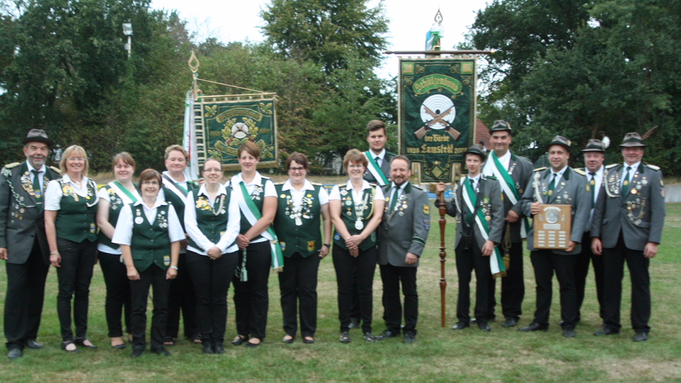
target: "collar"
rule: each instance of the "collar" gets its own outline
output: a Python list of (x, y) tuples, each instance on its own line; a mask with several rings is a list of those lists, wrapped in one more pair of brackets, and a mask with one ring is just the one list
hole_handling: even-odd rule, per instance
[[(284, 184), (282, 187), (283, 192), (284, 191), (291, 190), (296, 191), (293, 187), (292, 182), (291, 184), (290, 179), (288, 179)], [(304, 181), (303, 189), (301, 190), (314, 190), (314, 188), (312, 184), (306, 179)]]
[(638, 168), (641, 164), (641, 161), (638, 162), (632, 165), (629, 165), (625, 163), (623, 165), (623, 171), (626, 172), (628, 166), (631, 166), (632, 174), (636, 173), (636, 172)]
[(377, 157), (379, 157), (382, 161), (385, 157), (386, 153), (386, 151), (384, 147), (381, 152), (378, 154), (374, 153), (370, 148), (369, 151), (374, 159)]
[(559, 179), (563, 177), (563, 176), (566, 172), (568, 168), (568, 166), (565, 166), (564, 168), (557, 172), (554, 172), (552, 168), (550, 168), (550, 174), (552, 178), (553, 174), (556, 174)]
[(467, 176), (467, 178), (471, 180), (477, 182), (475, 183), (479, 182), (479, 181), (481, 177), (481, 173), (479, 173), (474, 177)]
[[(68, 175), (69, 174), (64, 174), (62, 177), (63, 182), (69, 183), (73, 183), (73, 182)], [(81, 185), (87, 187), (89, 180), (86, 176), (83, 176), (82, 178)]]
[[(362, 190), (370, 189), (371, 187), (371, 185), (365, 180), (363, 180), (362, 186)], [(349, 190), (353, 190), (353, 186), (350, 180), (348, 180), (346, 185), (346, 189)]]
[[(399, 187), (402, 192), (407, 192), (410, 184), (410, 182), (408, 181), (406, 182), (400, 186)], [(391, 189), (393, 190), (397, 188), (397, 185), (396, 185), (393, 180), (391, 183)]]
[(262, 177), (258, 171), (256, 171), (253, 180), (249, 183), (243, 180), (243, 177), (241, 172), (240, 172), (236, 175), (234, 177), (236, 180), (236, 185), (233, 186), (238, 186), (238, 185), (242, 180), (247, 185), (252, 185), (256, 184), (261, 185), (262, 183)]
[[(216, 196), (216, 197), (220, 195), (226, 195), (226, 189), (224, 185), (220, 183), (218, 185), (218, 190)], [(200, 188), (197, 195), (203, 195), (207, 197), (208, 197), (208, 194), (204, 183)]]
[[(604, 165), (602, 165), (595, 173), (595, 174), (597, 178), (602, 177), (603, 177), (604, 169)], [(590, 172), (585, 166), (584, 170), (588, 179), (590, 176)]]
[(32, 165), (26, 159), (26, 165), (29, 172), (33, 170), (37, 170), (41, 173), (45, 173), (46, 171), (46, 167), (44, 163), (40, 169), (34, 169)]
[(498, 159), (502, 164), (504, 163), (508, 163), (510, 160), (512, 156), (511, 152), (509, 149), (506, 154), (500, 157), (498, 157)]
[(161, 206), (167, 205), (167, 203), (159, 198), (157, 197), (153, 207), (149, 208), (144, 202), (142, 198), (141, 198), (136, 202), (132, 205), (135, 206), (142, 205), (145, 210), (152, 210), (157, 208)]

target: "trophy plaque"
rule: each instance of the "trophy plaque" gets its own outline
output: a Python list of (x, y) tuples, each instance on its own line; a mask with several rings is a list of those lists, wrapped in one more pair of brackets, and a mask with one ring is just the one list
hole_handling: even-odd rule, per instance
[(534, 249), (564, 250), (569, 246), (571, 234), (571, 205), (542, 205), (540, 213), (534, 216)]

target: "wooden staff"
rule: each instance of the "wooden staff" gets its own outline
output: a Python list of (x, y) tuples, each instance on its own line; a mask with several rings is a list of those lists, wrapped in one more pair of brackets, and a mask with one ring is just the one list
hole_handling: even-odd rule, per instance
[(444, 196), (444, 192), (440, 192), (438, 197), (439, 203), (438, 207), (440, 216), (439, 223), (441, 239), (440, 244), (440, 253), (439, 253), (441, 265), (441, 276), (440, 280), (441, 300), (441, 326), (446, 327), (446, 290), (447, 284), (445, 270), (446, 254), (445, 239), (446, 217), (445, 219), (446, 211), (446, 204)]

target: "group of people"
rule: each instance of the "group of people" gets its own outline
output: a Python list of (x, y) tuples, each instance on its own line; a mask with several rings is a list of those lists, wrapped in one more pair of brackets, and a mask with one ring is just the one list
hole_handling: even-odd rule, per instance
[[(106, 284), (105, 314), (112, 348), (126, 348), (126, 340), (132, 343), (132, 358), (145, 354), (149, 289), (153, 289), (153, 312), (150, 335), (150, 351), (167, 357), (178, 335), (181, 311), (187, 338), (202, 345), (203, 354), (224, 354), (228, 289), (233, 282), (236, 334), (232, 344), (255, 348), (265, 339), (269, 304), (268, 281), (271, 270), (278, 273), (283, 317), (284, 343), (293, 343), (300, 328), (303, 343), (314, 343), (317, 323), (317, 277), (320, 260), (331, 252), (338, 282), (338, 300), (341, 342), (348, 343), (350, 326), (360, 317), (365, 341), (372, 342), (404, 334), (404, 343), (415, 342), (418, 313), (416, 270), (430, 228), (428, 193), (409, 183), (411, 165), (407, 157), (388, 155), (384, 148), (387, 139), (385, 125), (378, 120), (369, 123), (369, 136), (380, 136), (369, 152), (350, 150), (342, 161), (350, 180), (330, 191), (307, 180), (308, 160), (304, 154), (292, 153), (286, 161), (289, 180), (277, 185), (257, 171), (261, 149), (250, 141), (237, 148), (241, 171), (223, 184), (222, 162), (210, 157), (202, 163), (200, 184), (184, 177), (188, 154), (178, 144), (166, 148), (164, 173), (149, 168), (141, 172), (138, 183), (132, 183), (136, 167), (131, 155), (124, 152), (114, 156), (112, 164), (115, 179), (101, 188), (88, 176), (88, 156), (84, 148), (74, 145), (62, 151), (59, 169), (45, 166), (53, 141), (40, 129), (32, 129), (23, 140), (26, 161), (5, 165), (0, 174), (0, 257), (6, 261), (8, 287), (5, 303), (4, 327), (10, 359), (22, 357), (25, 348), (38, 349), (44, 347), (36, 341), (43, 307), (45, 282), (51, 264), (58, 270), (57, 308), (64, 352), (77, 352), (82, 348), (97, 348), (87, 337), (89, 290), (95, 264), (99, 261)], [(372, 287), (376, 264), (380, 265), (387, 330), (379, 337), (372, 336)], [(380, 177), (379, 186), (364, 180), (366, 172)], [(402, 310), (400, 283), (405, 296)]]
[[(607, 146), (599, 139), (591, 139), (583, 150), (585, 169), (575, 169), (568, 165), (572, 149), (571, 142), (562, 136), (554, 137), (547, 149), (549, 166), (535, 169), (529, 161), (511, 152), (512, 128), (506, 121), (496, 121), (490, 129), (493, 150), (488, 154), (478, 145), (471, 146), (464, 155), (468, 174), (455, 184), (453, 198), (446, 202), (447, 213), (457, 218), (457, 226), (455, 246), (458, 277), (457, 320), (454, 330), (463, 330), (475, 322), (481, 331), (491, 331), (490, 322), (495, 320), (495, 279), (501, 278), (502, 327), (518, 326), (524, 295), (522, 241), (526, 237), (536, 283), (536, 309), (529, 325), (518, 329), (523, 332), (548, 331), (552, 294), (552, 280), (555, 272), (560, 288), (561, 326), (565, 338), (576, 337), (575, 327), (581, 322), (581, 312), (589, 263), (593, 264), (602, 328), (593, 334), (597, 336), (619, 334), (623, 268), (626, 261), (631, 277), (632, 292), (631, 319), (635, 341), (647, 341), (651, 308), (649, 262), (657, 254), (665, 216), (663, 177), (659, 167), (641, 162), (646, 146), (639, 134), (634, 132), (626, 134), (620, 147), (624, 160), (622, 164), (604, 165)], [(547, 205), (569, 205), (570, 237), (565, 239), (566, 247), (535, 246), (534, 237), (538, 223), (533, 220)], [(473, 270), (476, 275), (476, 299), (473, 319), (470, 315), (470, 283)], [(441, 183), (436, 187), (439, 193), (445, 192), (445, 185)]]

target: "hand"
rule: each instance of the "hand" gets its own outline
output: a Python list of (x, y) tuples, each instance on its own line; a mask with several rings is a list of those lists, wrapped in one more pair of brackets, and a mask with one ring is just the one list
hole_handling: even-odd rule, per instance
[(507, 215), (506, 220), (506, 221), (510, 223), (514, 223), (518, 221), (520, 217), (519, 216), (515, 211), (511, 210), (510, 209)]
[(436, 186), (437, 195), (438, 194), (440, 194), (444, 192), (446, 188), (445, 184), (443, 182), (439, 182)]
[(570, 241), (569, 245), (568, 246), (565, 251), (567, 252), (571, 252), (574, 251), (574, 250), (578, 244), (578, 243), (574, 241)]
[(600, 239), (601, 238), (593, 237), (591, 247), (593, 254), (598, 255), (602, 255), (602, 243)]
[(173, 268), (174, 267), (169, 267), (167, 270), (166, 276), (166, 280), (172, 280), (176, 278), (177, 276), (178, 271)]
[(244, 235), (241, 234), (237, 236), (236, 242), (238, 246), (240, 249), (244, 249), (247, 248), (250, 243), (250, 240)]
[(483, 254), (481, 255), (486, 257), (491, 256), (494, 251), (494, 246), (495, 248), (494, 242), (490, 240), (487, 240), (483, 246), (481, 252)]
[(644, 256), (649, 259), (654, 258), (658, 252), (658, 243), (648, 242), (645, 248), (644, 249)]
[(184, 239), (180, 241), (181, 250), (182, 249), (186, 249), (188, 245), (188, 240), (186, 239)]
[(212, 259), (213, 260), (215, 260), (221, 257), (222, 255), (222, 253), (220, 249), (216, 246), (214, 246), (207, 251), (208, 257)]
[(358, 257), (359, 253), (359, 248), (355, 246), (350, 248), (349, 247), (350, 255), (354, 257)]
[(416, 264), (418, 260), (419, 257), (417, 255), (410, 252), (406, 253), (405, 264), (410, 265)]
[(56, 254), (51, 254), (49, 259), (52, 266), (59, 268), (60, 266), (61, 261), (61, 257), (59, 253), (54, 253)]
[(540, 202), (535, 202), (531, 204), (531, 213), (532, 215), (536, 215), (540, 213), (542, 203)]
[(322, 246), (319, 257), (322, 259), (328, 255), (330, 251), (330, 248), (326, 246)]
[(353, 235), (347, 238), (346, 241), (346, 245), (348, 248), (352, 247), (356, 247), (360, 245), (362, 243), (363, 239), (359, 234), (357, 235)]
[(129, 280), (134, 281), (139, 280), (140, 278), (140, 276), (137, 270), (133, 267), (129, 267), (128, 269), (127, 267), (127, 276)]
[(7, 248), (1, 247), (0, 248), (0, 259), (7, 260), (8, 258), (8, 253)]

